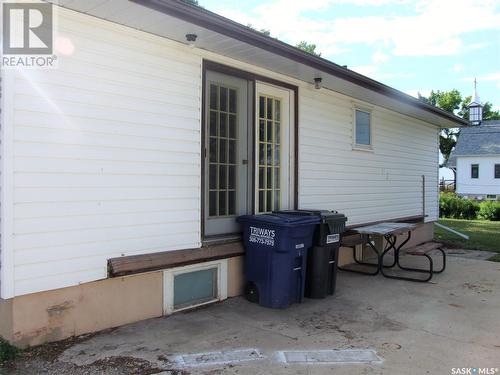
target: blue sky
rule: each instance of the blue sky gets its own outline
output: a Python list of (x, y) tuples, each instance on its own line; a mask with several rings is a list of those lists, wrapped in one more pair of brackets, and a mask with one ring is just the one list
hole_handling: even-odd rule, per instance
[(303, 40), (315, 43), (323, 57), (412, 95), (416, 96), (418, 92), (427, 96), (431, 90), (449, 90), (456, 88), (464, 95), (472, 95), (474, 76), (478, 81), (478, 91), (482, 101), (492, 102), (495, 109), (500, 109), (500, 1), (496, 0), (269, 0), (244, 1), (223, 0), (199, 0), (199, 4), (210, 10), (244, 24), (250, 24), (259, 29), (269, 29), (272, 36), (294, 45)]

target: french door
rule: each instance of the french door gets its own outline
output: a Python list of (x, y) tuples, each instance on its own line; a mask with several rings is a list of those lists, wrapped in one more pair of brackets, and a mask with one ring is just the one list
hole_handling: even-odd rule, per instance
[(290, 169), (292, 164), (293, 156), (290, 152), (290, 146), (293, 142), (293, 135), (290, 131), (290, 126), (292, 115), (290, 111), (290, 91), (263, 83), (257, 82), (256, 87), (256, 114), (255, 165), (255, 213), (264, 213), (293, 207), (289, 190), (292, 185)]
[(251, 205), (251, 186), (252, 178), (250, 165), (253, 135), (251, 123), (251, 111), (253, 95), (252, 83), (243, 79), (214, 72), (207, 71), (206, 78), (206, 88), (205, 171), (205, 236), (212, 236), (235, 233), (240, 231), (235, 219), (239, 215), (247, 214)]
[(290, 191), (293, 175), (290, 170), (293, 165), (293, 155), (290, 151), (293, 144), (293, 132), (289, 131), (292, 118), (290, 101), (292, 93), (285, 89), (212, 71), (206, 71), (204, 150), (204, 235), (205, 239), (240, 233), (240, 228), (235, 218), (242, 214), (261, 213), (293, 207)]

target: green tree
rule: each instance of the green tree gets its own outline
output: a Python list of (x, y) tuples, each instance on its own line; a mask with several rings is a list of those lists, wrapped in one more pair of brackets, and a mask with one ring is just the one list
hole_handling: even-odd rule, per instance
[[(463, 100), (459, 90), (454, 89), (446, 92), (437, 90), (437, 91), (432, 90), (428, 98), (419, 95), (419, 99), (427, 103), (454, 114), (458, 115), (458, 111), (462, 109), (462, 104)], [(451, 152), (455, 146), (459, 131), (458, 129), (450, 128), (446, 128), (441, 131), (440, 138), (439, 147), (444, 160), (440, 167), (445, 166), (449, 159)]]
[[(458, 90), (454, 89), (449, 91), (431, 91), (429, 97), (418, 96), (420, 100), (463, 118), (469, 120), (469, 108), (472, 98), (471, 96), (463, 98), (461, 94)], [(456, 144), (457, 138), (459, 134), (459, 129), (453, 128), (448, 129), (442, 129), (440, 136), (440, 142), (439, 147), (444, 159), (443, 164), (439, 165), (442, 167), (446, 165), (449, 159), (451, 153)], [(483, 104), (483, 120), (487, 120), (500, 119), (500, 111), (496, 111), (492, 110), (492, 103), (488, 102)], [(451, 170), (455, 173), (454, 169)]]
[(321, 56), (321, 53), (317, 52), (316, 51), (317, 45), (313, 43), (309, 43), (306, 41), (302, 41), (296, 45), (296, 47), (308, 53), (315, 55), (319, 57)]
[(267, 36), (271, 36), (271, 33), (269, 29), (262, 29), (258, 30), (254, 27), (253, 26), (252, 24), (247, 24), (247, 28), (248, 27), (253, 30), (257, 31)]

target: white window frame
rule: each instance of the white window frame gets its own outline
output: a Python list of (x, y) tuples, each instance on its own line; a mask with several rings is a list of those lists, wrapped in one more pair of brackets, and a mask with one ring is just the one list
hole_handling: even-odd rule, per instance
[[(164, 315), (169, 315), (173, 313), (198, 307), (227, 299), (227, 275), (228, 263), (227, 259), (224, 259), (216, 261), (201, 263), (180, 267), (164, 270), (163, 275), (163, 311)], [(217, 297), (209, 301), (177, 309), (174, 308), (174, 284), (175, 276), (187, 273), (211, 269), (217, 268)]]
[(281, 163), (280, 167), (281, 175), (280, 185), (281, 195), (281, 209), (289, 209), (293, 208), (294, 190), (294, 170), (295, 160), (294, 151), (295, 143), (293, 127), (295, 122), (293, 106), (294, 100), (294, 91), (288, 89), (257, 81), (255, 93), (255, 121), (254, 126), (255, 138), (254, 147), (255, 151), (254, 156), (255, 169), (254, 178), (254, 207), (255, 213), (259, 214), (259, 191), (258, 187), (259, 179), (259, 157), (258, 153), (259, 139), (258, 141), (259, 99), (260, 95), (271, 97), (282, 100), (281, 127)]
[[(373, 120), (373, 108), (365, 105), (361, 105), (357, 103), (353, 103), (352, 118), (352, 136), (353, 142), (352, 146), (353, 150), (368, 151), (373, 152), (373, 146), (374, 142), (373, 133), (374, 135), (373, 129), (374, 125)], [(362, 144), (358, 144), (356, 137), (356, 111), (364, 112), (369, 114), (369, 118), (370, 124), (369, 128), (370, 134), (370, 145)]]

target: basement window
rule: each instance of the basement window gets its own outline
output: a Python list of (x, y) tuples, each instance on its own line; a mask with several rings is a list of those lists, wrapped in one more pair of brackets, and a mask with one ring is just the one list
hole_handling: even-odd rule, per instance
[(209, 262), (171, 269), (164, 271), (164, 313), (165, 315), (219, 301), (227, 298), (227, 260), (221, 260), (219, 261)]

